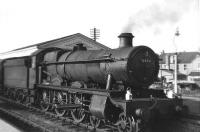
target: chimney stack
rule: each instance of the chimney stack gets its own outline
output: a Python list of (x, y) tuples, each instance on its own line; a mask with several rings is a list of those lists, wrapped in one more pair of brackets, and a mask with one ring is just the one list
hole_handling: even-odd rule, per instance
[(118, 36), (120, 40), (119, 47), (119, 48), (128, 47), (132, 47), (132, 40), (134, 36), (133, 37), (132, 33), (122, 33)]

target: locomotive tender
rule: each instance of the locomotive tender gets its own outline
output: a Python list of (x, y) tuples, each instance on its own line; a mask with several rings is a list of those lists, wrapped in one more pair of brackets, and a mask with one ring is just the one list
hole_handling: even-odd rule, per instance
[(153, 50), (145, 46), (132, 46), (132, 41), (133, 35), (130, 33), (123, 33), (119, 36), (120, 40), (119, 48), (108, 50), (88, 50), (83, 44), (79, 44), (70, 51), (70, 50), (52, 47), (53, 48), (40, 49), (32, 54), (31, 56), (19, 57), (6, 59), (1, 62), (1, 72), (0, 81), (3, 88), (3, 92), (9, 97), (18, 101), (40, 105), (43, 110), (46, 111), (52, 108), (58, 116), (70, 116), (77, 122), (89, 121), (92, 126), (99, 127), (102, 122), (116, 126), (117, 126), (119, 131), (127, 131), (129, 132), (142, 130), (142, 126), (157, 117), (168, 117), (179, 110), (181, 106), (181, 100), (177, 99), (168, 99), (162, 90), (149, 89), (149, 87), (157, 78), (159, 67), (159, 60), (157, 54), (155, 54)]

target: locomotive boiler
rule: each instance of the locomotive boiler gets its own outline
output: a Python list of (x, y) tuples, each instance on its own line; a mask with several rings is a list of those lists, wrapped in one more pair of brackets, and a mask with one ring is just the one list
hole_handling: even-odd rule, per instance
[[(82, 44), (78, 44), (73, 51), (67, 52), (63, 54), (57, 59), (55, 63), (48, 62), (48, 55), (53, 53), (46, 54), (46, 60), (43, 60), (50, 66), (47, 66), (47, 72), (51, 75), (60, 76), (62, 80), (73, 81), (81, 81), (85, 83), (96, 83), (104, 85), (106, 84), (108, 79), (114, 82), (122, 83), (128, 86), (132, 86), (135, 88), (143, 88), (147, 87), (154, 82), (157, 77), (159, 67), (158, 63), (158, 56), (149, 48), (145, 46), (138, 46), (132, 47), (132, 41), (133, 35), (130, 33), (123, 33), (119, 36), (120, 40), (120, 44), (119, 48), (110, 50), (98, 50), (88, 51)], [(52, 64), (55, 64), (54, 68), (52, 70)], [(109, 84), (107, 84), (107, 87), (103, 87), (108, 89)], [(58, 52), (57, 50), (52, 52)], [(56, 55), (58, 54), (53, 54)], [(55, 58), (57, 57), (52, 57)]]

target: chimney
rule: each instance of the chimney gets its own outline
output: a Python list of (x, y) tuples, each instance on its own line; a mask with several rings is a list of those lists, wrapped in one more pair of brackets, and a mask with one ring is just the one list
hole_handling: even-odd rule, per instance
[(132, 40), (134, 36), (133, 37), (132, 33), (122, 33), (118, 36), (120, 40), (119, 48), (128, 47), (132, 47)]

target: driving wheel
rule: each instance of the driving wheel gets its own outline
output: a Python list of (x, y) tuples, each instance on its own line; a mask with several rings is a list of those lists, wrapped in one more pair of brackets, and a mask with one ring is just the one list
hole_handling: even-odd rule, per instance
[(118, 126), (118, 131), (121, 132), (133, 132), (132, 125), (132, 123), (131, 118), (126, 116), (125, 113), (121, 113), (119, 116), (119, 120), (117, 124), (118, 124), (117, 128)]

